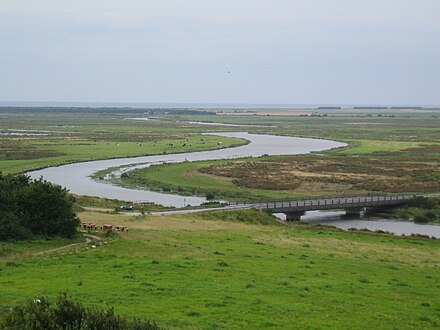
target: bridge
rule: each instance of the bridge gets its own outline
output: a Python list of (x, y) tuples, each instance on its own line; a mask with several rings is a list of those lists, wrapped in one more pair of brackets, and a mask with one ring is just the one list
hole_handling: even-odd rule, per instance
[(359, 215), (361, 211), (367, 208), (374, 208), (378, 209), (403, 205), (405, 204), (416, 195), (412, 194), (402, 194), (398, 195), (374, 196), (345, 197), (329, 198), (309, 199), (285, 201), (273, 202), (235, 203), (233, 202), (227, 203), (229, 207), (246, 208), (254, 208), (263, 211), (269, 211), (272, 213), (285, 213), (287, 221), (299, 221), (306, 211), (340, 209), (344, 209), (348, 215)]

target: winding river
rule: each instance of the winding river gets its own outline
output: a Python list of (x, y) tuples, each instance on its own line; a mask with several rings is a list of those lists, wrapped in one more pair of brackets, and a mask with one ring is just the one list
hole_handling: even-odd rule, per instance
[[(119, 175), (123, 172), (137, 168), (143, 168), (162, 163), (175, 163), (189, 161), (228, 159), (248, 157), (256, 157), (264, 155), (280, 155), (303, 154), (346, 146), (346, 144), (327, 140), (255, 134), (240, 132), (228, 132), (226, 133), (211, 133), (213, 134), (228, 137), (243, 138), (250, 142), (246, 145), (225, 149), (186, 153), (101, 160), (76, 163), (34, 171), (27, 173), (33, 178), (42, 177), (47, 180), (65, 187), (75, 194), (117, 199), (129, 201), (148, 201), (168, 206), (182, 207), (186, 205), (196, 206), (206, 201), (203, 197), (168, 194), (139, 189), (132, 189), (110, 184), (104, 180), (95, 181), (90, 177), (96, 172), (111, 168), (115, 168), (112, 174)], [(345, 220), (342, 216), (343, 212), (327, 212), (311, 211), (304, 217), (304, 221), (311, 223), (329, 225), (344, 229), (350, 228), (388, 231), (400, 235), (420, 234), (440, 238), (440, 226), (432, 225), (422, 225), (399, 221), (391, 221), (360, 219)]]
[(138, 189), (133, 189), (112, 185), (103, 180), (95, 181), (91, 177), (95, 172), (111, 168), (121, 168), (125, 171), (137, 168), (142, 168), (157, 164), (190, 161), (228, 159), (248, 157), (256, 157), (264, 155), (306, 154), (315, 151), (321, 151), (345, 146), (347, 144), (328, 140), (256, 134), (241, 132), (228, 132), (226, 133), (214, 133), (212, 134), (228, 137), (242, 138), (248, 140), (248, 144), (237, 147), (216, 150), (186, 153), (149, 156), (91, 161), (76, 163), (34, 171), (27, 173), (33, 178), (42, 177), (47, 180), (65, 187), (75, 194), (117, 199), (129, 201), (149, 201), (168, 206), (182, 207), (186, 205), (196, 206), (206, 201), (204, 197), (190, 196), (183, 196), (172, 194), (167, 194)]

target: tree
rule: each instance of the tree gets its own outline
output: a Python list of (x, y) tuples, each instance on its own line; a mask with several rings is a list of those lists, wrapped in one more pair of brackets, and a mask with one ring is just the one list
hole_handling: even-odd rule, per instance
[(11, 240), (16, 240), (25, 239), (31, 237), (32, 235), (31, 231), (23, 226), (18, 218), (14, 213), (10, 212), (0, 211), (0, 241)]
[(80, 224), (73, 210), (74, 199), (66, 189), (41, 179), (35, 180), (31, 180), (29, 176), (23, 175), (12, 175), (2, 176), (0, 173), (0, 225), (0, 240), (11, 239), (22, 239), (27, 237), (31, 234), (35, 235), (54, 236), (58, 236), (70, 238), (76, 235), (76, 227)]

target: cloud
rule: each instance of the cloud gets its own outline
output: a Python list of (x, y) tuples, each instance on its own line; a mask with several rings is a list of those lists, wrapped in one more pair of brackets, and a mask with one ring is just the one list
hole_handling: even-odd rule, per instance
[[(121, 100), (242, 102), (295, 103), (306, 99), (313, 103), (329, 101), (375, 103), (414, 99), (428, 103), (438, 99), (432, 87), (439, 84), (440, 68), (438, 58), (440, 54), (440, 2), (436, 0), (337, 0), (333, 1), (317, 0), (171, 0), (151, 1), (135, 0), (127, 1), (105, 0), (84, 1), (42, 0), (3, 0), (0, 9), (0, 63), (7, 65), (0, 77), (0, 99), (24, 98), (28, 100), (43, 99), (87, 100), (112, 98)], [(423, 84), (416, 84), (413, 79), (424, 80)], [(52, 93), (55, 80), (58, 92)], [(231, 70), (233, 74), (228, 76), (223, 73)]]

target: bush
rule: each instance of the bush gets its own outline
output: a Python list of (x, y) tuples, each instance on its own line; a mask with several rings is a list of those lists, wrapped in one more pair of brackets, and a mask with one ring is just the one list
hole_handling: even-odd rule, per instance
[(436, 208), (437, 204), (434, 200), (426, 197), (420, 196), (415, 196), (417, 197), (413, 197), (408, 203), (408, 206), (413, 207), (424, 209), (432, 209)]
[(206, 193), (206, 198), (207, 200), (211, 200), (215, 199), (215, 194), (213, 192), (210, 192)]
[(429, 218), (424, 215), (416, 215), (414, 218), (414, 222), (417, 223), (427, 223), (431, 220)]
[(68, 329), (71, 330), (84, 330), (88, 329), (101, 330), (113, 329), (116, 330), (155, 330), (160, 328), (154, 322), (142, 320), (135, 318), (128, 320), (124, 317), (115, 315), (113, 308), (104, 309), (86, 308), (80, 303), (71, 299), (65, 294), (61, 294), (53, 306), (48, 299), (44, 298), (26, 301), (23, 305), (16, 306), (0, 320), (0, 328), (14, 330), (35, 330), (39, 329), (52, 330)]
[(31, 180), (27, 175), (12, 175), (2, 176), (0, 173), (0, 240), (24, 239), (32, 235), (58, 236), (70, 238), (76, 235), (76, 227), (80, 224), (73, 210), (74, 198), (68, 194), (66, 189), (43, 180)]
[(430, 220), (431, 221), (436, 220), (437, 218), (437, 214), (433, 211), (428, 211), (424, 213), (424, 216)]

